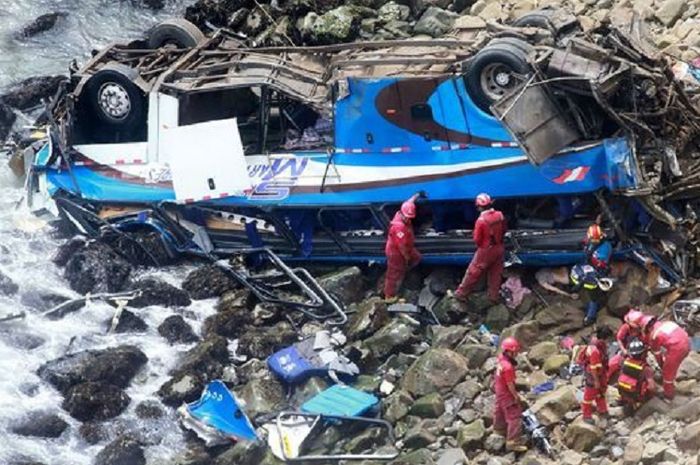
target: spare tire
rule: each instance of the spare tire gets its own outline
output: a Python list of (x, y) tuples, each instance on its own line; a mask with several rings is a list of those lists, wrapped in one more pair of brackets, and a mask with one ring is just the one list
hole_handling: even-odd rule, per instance
[(115, 129), (128, 129), (137, 128), (146, 124), (146, 95), (135, 83), (139, 76), (138, 71), (125, 65), (117, 63), (108, 63), (88, 79), (78, 99), (90, 110), (95, 117), (107, 125)]
[(504, 96), (522, 81), (517, 77), (530, 74), (531, 70), (527, 60), (528, 54), (533, 47), (526, 42), (512, 38), (508, 38), (508, 43), (501, 39), (490, 43), (476, 54), (469, 62), (465, 78), (466, 87), (474, 103), (485, 112), (490, 113), (490, 106)]
[(547, 30), (555, 34), (556, 32), (554, 25), (551, 20), (551, 17), (555, 10), (548, 10), (545, 9), (541, 10), (536, 10), (525, 14), (521, 16), (512, 23), (513, 26), (518, 27), (535, 27)]
[(173, 46), (177, 48), (193, 48), (207, 39), (203, 32), (194, 24), (184, 19), (179, 18), (163, 21), (148, 32), (148, 48), (155, 49), (167, 46)]

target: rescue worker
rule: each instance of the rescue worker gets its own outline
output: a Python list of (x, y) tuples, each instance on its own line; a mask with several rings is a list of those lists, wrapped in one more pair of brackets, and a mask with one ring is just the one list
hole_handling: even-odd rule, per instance
[(608, 347), (607, 342), (612, 336), (612, 331), (607, 327), (601, 327), (596, 332), (586, 347), (579, 352), (577, 361), (584, 371), (584, 376), (585, 386), (583, 396), (583, 401), (581, 407), (584, 421), (590, 424), (594, 424), (593, 415), (594, 406), (600, 416), (604, 417), (608, 417), (608, 408), (606, 399), (607, 385), (608, 358), (607, 351)]
[(604, 293), (601, 288), (601, 284), (607, 284), (609, 281), (601, 281), (598, 273), (592, 265), (586, 264), (578, 264), (571, 268), (570, 278), (576, 292), (581, 290), (587, 301), (586, 308), (586, 312), (583, 323), (587, 326), (592, 324), (596, 321), (598, 309), (602, 306), (604, 299)]
[(612, 253), (612, 246), (610, 242), (606, 240), (606, 235), (597, 221), (588, 228), (586, 238), (584, 242), (584, 252), (586, 256), (586, 262), (595, 268), (598, 273), (603, 277), (608, 275), (610, 270), (610, 260)]
[(389, 301), (396, 300), (398, 291), (407, 272), (418, 264), (421, 259), (421, 255), (415, 246), (415, 238), (411, 221), (416, 217), (416, 208), (415, 201), (420, 197), (427, 197), (422, 191), (415, 194), (403, 203), (394, 216), (390, 224), (385, 250), (387, 262), (387, 269), (385, 277), (384, 294), (385, 299)]
[(515, 358), (520, 350), (520, 343), (513, 337), (506, 337), (501, 344), (502, 351), (497, 358), (497, 367), (494, 377), (493, 386), (495, 393), (495, 402), (493, 414), (493, 426), (496, 433), (506, 436), (506, 451), (523, 452), (528, 449), (521, 437), (522, 425), (521, 419), (523, 398), (517, 391), (515, 386), (517, 362)]
[(619, 352), (612, 357), (609, 362), (607, 378), (609, 380), (613, 379), (620, 369), (624, 359), (628, 354), (627, 348), (632, 340), (637, 339), (646, 344), (643, 339), (641, 322), (645, 315), (640, 311), (636, 309), (630, 309), (624, 317), (624, 322), (617, 331), (616, 338), (619, 348)]
[(646, 315), (641, 321), (644, 329), (644, 335), (662, 371), (663, 387), (664, 396), (669, 400), (675, 398), (675, 380), (681, 364), (688, 355), (690, 351), (690, 340), (686, 331), (673, 321), (659, 321), (653, 316)]
[(641, 339), (637, 338), (632, 338), (629, 342), (625, 357), (622, 366), (622, 371), (618, 379), (617, 386), (620, 397), (620, 401), (626, 409), (626, 413), (631, 414), (644, 402), (653, 396), (656, 390), (655, 384), (653, 378), (654, 374), (653, 371), (647, 362), (647, 347)]
[(486, 272), (488, 288), (488, 297), (494, 303), (498, 302), (504, 263), (505, 248), (503, 243), (503, 239), (507, 229), (507, 224), (503, 213), (493, 208), (493, 202), (490, 196), (484, 192), (477, 196), (475, 203), (480, 214), (474, 225), (473, 238), (477, 248), (476, 252), (465, 273), (464, 278), (454, 294), (457, 299), (464, 302), (477, 284), (484, 273)]

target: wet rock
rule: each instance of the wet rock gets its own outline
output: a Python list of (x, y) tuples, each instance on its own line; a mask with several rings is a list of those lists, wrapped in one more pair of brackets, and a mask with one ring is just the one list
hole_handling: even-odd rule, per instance
[(53, 97), (57, 92), (60, 85), (68, 80), (65, 76), (38, 76), (29, 78), (12, 85), (0, 99), (4, 103), (14, 108), (24, 110), (35, 107), (41, 103), (42, 99), (47, 99)]
[(172, 407), (178, 407), (184, 403), (189, 403), (199, 398), (203, 389), (209, 379), (201, 374), (195, 373), (180, 372), (175, 374), (172, 378), (160, 387), (157, 393), (163, 403)]
[(190, 325), (179, 315), (171, 315), (164, 320), (158, 327), (158, 333), (167, 340), (170, 344), (181, 343), (190, 343), (195, 342), (199, 339), (195, 334)]
[(399, 351), (407, 345), (413, 338), (413, 328), (405, 322), (400, 319), (396, 319), (391, 322), (364, 341), (364, 345), (369, 349), (375, 359), (381, 360), (390, 355)]
[(236, 391), (237, 395), (245, 401), (245, 411), (251, 417), (255, 417), (261, 414), (265, 414), (277, 411), (285, 401), (285, 391), (284, 386), (269, 372), (266, 376), (256, 379), (250, 381), (239, 390)]
[(688, 425), (681, 430), (680, 434), (676, 437), (676, 442), (679, 448), (684, 451), (700, 449), (700, 421), (697, 421)]
[(448, 349), (430, 349), (412, 364), (402, 380), (402, 387), (415, 396), (421, 396), (451, 388), (455, 386), (464, 379), (468, 371), (468, 362), (464, 357), (457, 353)]
[(135, 412), (138, 418), (145, 419), (155, 419), (163, 417), (166, 414), (160, 404), (156, 401), (151, 400), (147, 400), (138, 404), (135, 409)]
[(39, 368), (38, 372), (39, 376), (64, 394), (72, 387), (78, 384), (88, 382), (101, 382), (110, 384), (120, 388), (126, 388), (131, 380), (148, 360), (145, 354), (138, 347), (125, 345), (102, 350), (86, 351), (68, 355), (46, 363)]
[(191, 272), (185, 279), (182, 284), (182, 289), (186, 291), (192, 299), (199, 300), (221, 296), (227, 291), (234, 290), (241, 287), (231, 276), (215, 265), (208, 265), (199, 268)]
[(655, 14), (656, 18), (667, 27), (672, 27), (681, 16), (686, 5), (685, 0), (665, 0), (658, 8)]
[(327, 274), (317, 279), (322, 288), (332, 296), (337, 298), (343, 303), (347, 305), (361, 300), (363, 296), (364, 284), (364, 279), (361, 270), (357, 267), (348, 267), (333, 273)]
[(451, 30), (458, 16), (458, 14), (436, 7), (429, 7), (421, 16), (414, 27), (414, 32), (417, 34), (426, 34), (435, 37), (439, 37)]
[(146, 465), (146, 461), (143, 448), (135, 439), (128, 436), (121, 436), (109, 444), (96, 455), (94, 465)]
[(240, 353), (253, 357), (267, 356), (296, 342), (297, 342), (297, 335), (293, 327), (286, 321), (282, 321), (270, 327), (249, 327), (240, 335), (239, 342)]
[(94, 421), (90, 422), (85, 422), (80, 425), (78, 430), (79, 432), (80, 438), (89, 444), (94, 445), (107, 440), (108, 438), (108, 433), (102, 422)]
[(409, 413), (412, 415), (424, 418), (436, 418), (442, 415), (445, 411), (444, 400), (438, 393), (431, 393), (416, 400), (411, 407)]
[(47, 438), (57, 438), (70, 426), (61, 417), (55, 414), (39, 413), (30, 413), (27, 420), (10, 428), (13, 433), (24, 436)]
[(72, 387), (67, 392), (62, 407), (74, 418), (81, 421), (101, 421), (116, 417), (124, 411), (130, 402), (130, 397), (121, 389), (111, 384), (107, 384), (102, 382), (86, 382)]
[(543, 370), (546, 374), (551, 375), (559, 373), (560, 369), (561, 368), (569, 364), (570, 360), (568, 355), (564, 354), (557, 354), (547, 358), (542, 366)]
[(4, 295), (8, 296), (16, 294), (20, 287), (10, 278), (1, 271), (0, 272), (0, 295)]
[(501, 339), (508, 337), (515, 337), (523, 347), (527, 347), (535, 343), (539, 335), (539, 326), (536, 321), (532, 320), (517, 323), (505, 329), (501, 334)]
[(457, 437), (457, 442), (460, 448), (467, 453), (481, 447), (486, 436), (486, 429), (483, 420), (480, 419), (465, 426), (459, 430)]
[(344, 5), (327, 12), (319, 16), (312, 12), (304, 19), (309, 30), (307, 37), (311, 44), (318, 45), (348, 42), (353, 40), (359, 35), (361, 17), (357, 13), (356, 9), (351, 6)]
[[(117, 324), (114, 329), (114, 333), (144, 332), (148, 329), (148, 326), (143, 319), (127, 309), (122, 310), (122, 311)], [(112, 319), (110, 318), (106, 323), (107, 328), (111, 327)]]
[(107, 245), (97, 242), (91, 242), (71, 256), (66, 265), (64, 275), (73, 290), (82, 294), (102, 292), (118, 292), (123, 290), (131, 271), (131, 265)]
[(436, 465), (467, 465), (467, 458), (463, 450), (456, 448), (451, 448), (453, 449), (448, 449), (441, 452)]
[(153, 305), (158, 305), (168, 307), (186, 307), (190, 305), (191, 301), (187, 293), (184, 291), (163, 281), (152, 278), (145, 278), (136, 282), (131, 285), (131, 289), (135, 290), (137, 289), (141, 291), (141, 295), (133, 299), (129, 302), (129, 306), (136, 308), (141, 308)]
[(389, 322), (389, 316), (387, 312), (387, 306), (381, 298), (377, 297), (373, 297), (356, 304), (354, 310), (356, 310), (350, 321), (346, 334), (350, 340), (355, 340), (364, 339), (378, 330), (387, 323)]
[(543, 395), (533, 404), (531, 408), (543, 425), (548, 426), (561, 421), (567, 413), (577, 408), (578, 404), (575, 394), (575, 388), (572, 386), (563, 386), (553, 391)]
[(589, 452), (598, 444), (599, 444), (603, 437), (603, 431), (599, 428), (593, 425), (590, 425), (582, 421), (570, 424), (567, 428), (564, 437), (564, 441), (567, 447), (578, 452)]
[(139, 0), (139, 4), (140, 3), (144, 6), (153, 10), (159, 10), (165, 7), (165, 0)]
[(481, 368), (488, 358), (493, 355), (492, 349), (488, 346), (480, 344), (463, 344), (456, 349), (455, 351), (465, 357), (471, 370)]
[(12, 109), (6, 104), (0, 101), (0, 141), (4, 141), (9, 134), (16, 119), (16, 116)]
[(529, 360), (535, 364), (540, 365), (547, 359), (552, 356), (558, 354), (558, 348), (557, 344), (551, 341), (544, 341), (535, 345), (527, 352), (527, 356)]
[(54, 28), (59, 19), (67, 17), (67, 13), (63, 12), (54, 12), (39, 16), (30, 23), (26, 25), (16, 34), (16, 38), (29, 38)]
[(79, 235), (71, 238), (67, 241), (61, 244), (52, 259), (53, 262), (58, 266), (65, 266), (69, 260), (75, 253), (84, 248), (87, 242), (87, 238), (83, 236)]

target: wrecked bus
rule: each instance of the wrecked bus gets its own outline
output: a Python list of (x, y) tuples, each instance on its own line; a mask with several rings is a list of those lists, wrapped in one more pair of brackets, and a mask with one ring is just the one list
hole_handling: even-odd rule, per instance
[[(167, 22), (168, 29), (144, 41), (108, 46), (72, 75), (68, 88), (52, 102), (49, 141), (32, 153), (28, 189), (35, 208), (48, 207), (83, 233), (156, 237), (166, 259), (185, 252), (225, 254), (252, 247), (268, 247), (287, 259), (326, 261), (382, 261), (387, 224), (401, 202), (422, 189), (429, 197), (420, 207), (415, 239), (426, 263), (465, 264), (475, 249), (470, 231), (476, 216), (472, 200), (482, 191), (490, 192), (510, 220), (510, 247), (525, 265), (571, 264), (580, 260), (585, 229), (601, 211), (610, 230), (638, 259), (652, 258), (677, 277), (687, 274), (691, 261), (688, 237), (677, 229), (696, 191), (678, 184), (680, 167), (681, 136), (660, 147), (656, 124), (681, 123), (685, 114), (693, 114), (682, 99), (688, 99), (659, 58), (650, 57), (643, 44), (616, 29), (584, 34), (569, 17), (545, 10), (546, 24), (538, 16), (492, 30), (456, 31), (453, 38), (362, 43), (317, 47), (248, 48), (222, 30), (207, 38), (182, 20)], [(664, 107), (666, 121), (660, 121), (654, 105)], [(650, 137), (661, 156), (648, 154)], [(620, 44), (614, 48), (601, 40), (602, 35)], [(664, 247), (648, 231), (660, 231)]]

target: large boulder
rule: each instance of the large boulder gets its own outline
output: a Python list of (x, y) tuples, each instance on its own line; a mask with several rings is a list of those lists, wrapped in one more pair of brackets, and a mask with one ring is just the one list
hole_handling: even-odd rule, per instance
[(417, 34), (426, 34), (435, 37), (439, 37), (451, 30), (456, 20), (459, 16), (458, 14), (436, 7), (428, 7), (421, 16), (414, 27), (414, 32)]
[(405, 347), (413, 338), (413, 327), (400, 319), (395, 319), (364, 341), (364, 346), (368, 348), (372, 355), (377, 360), (382, 360)]
[(570, 302), (563, 302), (559, 301), (552, 304), (536, 314), (535, 319), (543, 330), (552, 335), (557, 335), (567, 333), (576, 330), (581, 329), (583, 325), (584, 311)]
[(319, 16), (315, 13), (311, 12), (303, 19), (303, 25), (300, 29), (311, 43), (317, 45), (349, 42), (353, 40), (358, 36), (360, 28), (360, 23), (362, 18), (357, 9), (352, 6), (344, 5), (327, 12)]
[(657, 3), (657, 10), (655, 14), (656, 18), (666, 27), (670, 29), (682, 15), (687, 5), (686, 0), (666, 0), (661, 3)]
[(530, 346), (536, 342), (540, 335), (539, 325), (535, 320), (530, 320), (517, 323), (503, 330), (501, 334), (501, 339), (508, 337), (515, 337), (520, 342), (521, 346), (526, 347)]
[(452, 388), (462, 381), (468, 372), (468, 361), (461, 355), (448, 349), (430, 349), (411, 365), (402, 380), (402, 387), (410, 393), (416, 396), (423, 396), (433, 392), (446, 390)]
[(558, 345), (554, 342), (550, 341), (544, 341), (531, 347), (531, 349), (527, 352), (527, 356), (530, 361), (538, 365), (542, 365), (546, 359), (559, 353)]
[(473, 370), (481, 368), (488, 358), (490, 358), (493, 354), (493, 349), (488, 346), (481, 344), (468, 343), (461, 345), (455, 349), (456, 352), (464, 356), (468, 363), (468, 367)]
[(364, 283), (364, 279), (361, 270), (357, 267), (348, 267), (321, 277), (317, 280), (321, 287), (325, 290), (332, 296), (337, 298), (346, 305), (352, 303), (360, 301), (363, 297)]
[(457, 443), (462, 450), (467, 453), (481, 447), (482, 444), (487, 432), (483, 420), (480, 419), (468, 424), (459, 430), (457, 438)]
[(198, 300), (222, 296), (227, 291), (233, 290), (241, 286), (227, 273), (216, 265), (207, 265), (190, 272), (183, 282), (182, 287), (189, 295), (193, 299)]
[(3, 103), (17, 109), (24, 110), (34, 107), (40, 104), (42, 99), (46, 99), (55, 95), (61, 83), (66, 82), (67, 78), (64, 76), (53, 75), (55, 76), (41, 76), (31, 77), (12, 85), (0, 99)]
[(64, 274), (72, 289), (81, 294), (103, 292), (118, 292), (124, 289), (131, 271), (131, 265), (108, 246), (99, 242), (90, 242), (72, 255), (66, 264)]
[(190, 343), (195, 342), (199, 339), (194, 332), (190, 325), (186, 322), (182, 316), (178, 315), (169, 315), (158, 327), (158, 333), (167, 340), (170, 344), (181, 343)]
[(375, 332), (383, 326), (389, 321), (389, 317), (386, 303), (380, 297), (373, 297), (353, 305), (355, 311), (352, 316), (346, 334), (350, 340), (355, 340), (364, 339)]
[(561, 421), (567, 413), (577, 408), (578, 404), (576, 397), (576, 390), (574, 386), (567, 385), (559, 388), (549, 393), (543, 395), (533, 404), (531, 408), (543, 425), (548, 426)]
[(684, 427), (678, 435), (676, 441), (680, 449), (688, 451), (689, 450), (696, 451), (700, 449), (700, 420)]
[(39, 376), (64, 394), (75, 385), (87, 382), (100, 382), (110, 384), (120, 388), (126, 388), (132, 379), (146, 363), (148, 359), (142, 351), (134, 346), (125, 345), (101, 350), (91, 350), (68, 355), (46, 363), (39, 368), (38, 372)]
[(97, 454), (94, 461), (94, 465), (145, 465), (147, 464), (142, 445), (136, 440), (128, 436), (120, 436), (109, 444)]
[(443, 397), (438, 393), (432, 393), (417, 399), (410, 408), (410, 414), (416, 416), (424, 418), (436, 418), (442, 415), (445, 411), (445, 407)]
[(429, 328), (431, 333), (431, 345), (435, 348), (449, 348), (451, 349), (458, 345), (465, 338), (468, 328), (460, 325), (455, 325), (453, 326), (432, 326)]
[(219, 311), (215, 314), (208, 317), (203, 324), (202, 334), (206, 337), (210, 335), (217, 335), (231, 339), (237, 339), (249, 329), (254, 326), (254, 317), (253, 312), (246, 307), (229, 305), (224, 306), (218, 305)]
[(567, 428), (564, 437), (564, 441), (567, 447), (578, 452), (589, 452), (603, 439), (603, 431), (597, 427), (581, 421), (570, 424)]
[(180, 289), (163, 281), (153, 278), (145, 278), (137, 281), (131, 285), (132, 289), (141, 291), (141, 295), (129, 301), (129, 306), (139, 308), (155, 305), (170, 307), (186, 307), (190, 305), (191, 301), (187, 293)]
[(671, 418), (688, 422), (692, 422), (700, 419), (700, 398), (694, 398), (688, 402), (671, 410), (668, 414)]
[(270, 327), (249, 327), (239, 336), (239, 349), (241, 354), (257, 358), (264, 358), (279, 350), (289, 346), (297, 341), (297, 333), (288, 321), (281, 321)]
[(41, 15), (26, 25), (19, 31), (14, 36), (19, 39), (26, 38), (30, 38), (42, 33), (50, 30), (55, 27), (55, 26), (59, 20), (67, 16), (67, 13), (63, 12), (54, 12)]
[(15, 434), (25, 436), (47, 438), (58, 438), (68, 428), (69, 424), (56, 414), (50, 414), (38, 412), (36, 413), (30, 413), (28, 419), (11, 427), (10, 430)]
[(20, 287), (10, 278), (2, 272), (0, 270), (0, 295), (4, 295), (8, 296), (16, 294)]
[(553, 375), (559, 373), (561, 368), (569, 364), (570, 360), (568, 355), (564, 354), (556, 354), (547, 358), (544, 363), (542, 368), (545, 373), (549, 375)]
[(130, 397), (121, 389), (111, 384), (107, 384), (102, 382), (85, 382), (72, 387), (67, 391), (62, 406), (72, 417), (83, 422), (96, 420), (101, 421), (116, 417), (124, 411), (130, 402)]
[(273, 375), (269, 373), (262, 377), (254, 379), (250, 381), (240, 389), (236, 390), (236, 394), (245, 401), (245, 410), (248, 415), (252, 417), (277, 411), (283, 404), (285, 400), (285, 391), (284, 387)]
[(498, 304), (488, 309), (484, 323), (491, 331), (499, 333), (508, 326), (510, 318), (510, 312), (506, 306), (502, 304)]

